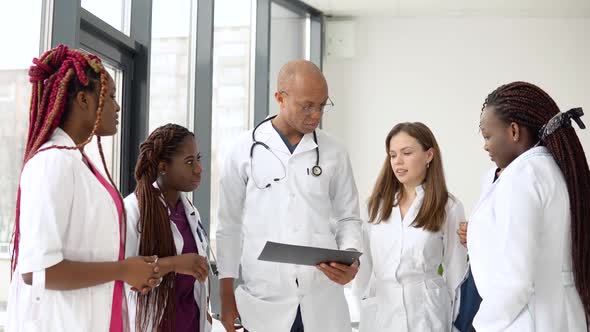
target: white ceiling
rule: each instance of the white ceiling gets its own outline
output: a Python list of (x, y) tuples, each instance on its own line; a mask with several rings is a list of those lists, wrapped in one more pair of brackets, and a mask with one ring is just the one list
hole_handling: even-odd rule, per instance
[(329, 15), (340, 16), (389, 16), (412, 17), (432, 16), (451, 17), (490, 16), (529, 17), (590, 17), (590, 0), (454, 0), (303, 0), (308, 4), (320, 10)]

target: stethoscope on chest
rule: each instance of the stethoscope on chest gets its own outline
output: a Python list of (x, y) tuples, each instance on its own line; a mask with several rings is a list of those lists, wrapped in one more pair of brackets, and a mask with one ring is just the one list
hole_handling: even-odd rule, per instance
[[(263, 124), (272, 120), (277, 117), (276, 115), (268, 118), (262, 121), (256, 126), (252, 132), (252, 143), (250, 151), (250, 172), (255, 185), (257, 188), (262, 190), (271, 187), (271, 182), (261, 186), (256, 180), (254, 176), (253, 170), (254, 158), (254, 151), (256, 146), (261, 146), (271, 153), (280, 163), (283, 171), (282, 176), (277, 178), (273, 178), (273, 182), (278, 182), (286, 178), (287, 174), (286, 166), (281, 159), (266, 143), (256, 140), (256, 132), (259, 127)], [(313, 138), (316, 145), (315, 151), (316, 155), (316, 159), (315, 164), (311, 169), (307, 169), (307, 172), (315, 177), (319, 177), (323, 171), (319, 163), (320, 156), (319, 152), (319, 148), (316, 131), (314, 129), (313, 134)]]

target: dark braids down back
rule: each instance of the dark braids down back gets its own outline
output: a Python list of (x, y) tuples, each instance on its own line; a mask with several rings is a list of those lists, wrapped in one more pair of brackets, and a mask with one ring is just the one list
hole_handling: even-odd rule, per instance
[[(587, 322), (590, 316), (590, 171), (582, 145), (574, 129), (569, 122), (545, 137), (531, 137), (537, 140), (550, 151), (563, 174), (567, 185), (570, 200), (572, 257), (574, 280), (584, 308)], [(528, 128), (531, 135), (537, 135), (542, 127), (560, 112), (558, 106), (548, 94), (538, 87), (532, 84), (524, 82), (514, 82), (498, 88), (487, 97), (483, 106), (495, 107), (496, 113), (506, 123), (514, 122)], [(575, 109), (573, 114), (577, 114), (576, 122), (583, 128), (579, 119), (581, 110)]]
[[(168, 124), (155, 129), (140, 146), (140, 152), (135, 170), (135, 177), (137, 184), (135, 191), (140, 213), (138, 224), (139, 240), (139, 255), (156, 255), (160, 257), (173, 256), (177, 254), (170, 225), (169, 216), (166, 206), (159, 189), (153, 186), (158, 177), (158, 164), (163, 161), (169, 163), (184, 139), (189, 136), (195, 137), (193, 133), (181, 126), (173, 124)], [(145, 295), (137, 294), (136, 328), (140, 331), (147, 331), (149, 326), (158, 331), (166, 330), (174, 331), (175, 312), (174, 305), (174, 288), (175, 276), (173, 272), (163, 277), (161, 284)]]

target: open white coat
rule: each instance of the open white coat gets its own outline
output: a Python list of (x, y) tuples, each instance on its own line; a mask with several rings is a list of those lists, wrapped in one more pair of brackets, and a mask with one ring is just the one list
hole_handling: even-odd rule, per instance
[[(460, 243), (456, 232), (460, 223), (465, 219), (463, 206), (456, 198), (449, 198), (446, 207), (446, 219), (441, 229), (437, 233), (411, 226), (423, 203), (424, 191), (420, 185), (416, 190), (416, 198), (402, 220), (399, 206), (393, 208), (391, 217), (377, 224), (365, 223), (363, 240), (364, 254), (361, 258), (361, 264), (355, 287), (361, 298), (360, 332), (401, 331), (449, 331), (454, 317), (453, 310), (456, 290), (460, 283), (467, 265), (466, 250)], [(442, 264), (444, 272), (442, 276), (438, 274), (438, 268)]]
[[(37, 154), (25, 165), (21, 177), (20, 232), (21, 236), (18, 266), (13, 276), (9, 292), (7, 331), (74, 331), (105, 332), (109, 330), (113, 297), (114, 281), (82, 289), (63, 291), (45, 289), (45, 270), (65, 260), (81, 262), (118, 261), (120, 236), (118, 212), (112, 197), (84, 162), (82, 154), (77, 150), (50, 149)], [(49, 140), (41, 148), (53, 145), (75, 146), (74, 141), (58, 127)], [(33, 286), (25, 285), (20, 274), (33, 272)]]
[[(305, 134), (292, 155), (271, 124), (267, 122), (261, 125), (256, 132), (256, 139), (269, 145), (280, 161), (262, 147), (257, 146), (252, 166), (249, 155), (252, 142), (251, 132), (242, 135), (226, 160), (221, 178), (217, 236), (217, 250), (220, 278), (238, 278), (241, 264), (244, 283), (236, 289), (236, 301), (242, 322), (248, 330), (256, 332), (288, 332), (295, 318), (299, 304), (305, 332), (342, 332), (351, 331), (350, 317), (342, 286), (331, 281), (315, 267), (299, 266), (261, 261), (257, 259), (266, 241), (337, 249), (361, 249), (361, 222), (359, 216), (358, 195), (347, 153), (344, 148), (320, 130), (316, 130), (323, 173), (319, 178), (309, 174), (316, 161), (315, 144), (312, 134)], [(271, 188), (258, 189), (252, 176), (260, 186), (272, 182)], [(282, 177), (286, 169), (286, 178), (277, 182), (272, 179)]]
[[(137, 198), (134, 193), (125, 198), (125, 206), (127, 213), (127, 234), (126, 257), (138, 256), (139, 252), (140, 235), (138, 232), (139, 211)], [(197, 231), (199, 227), (200, 216), (196, 208), (190, 202), (184, 193), (181, 193), (181, 198), (186, 216), (191, 230), (197, 246), (198, 254), (207, 258), (207, 240), (202, 230), (198, 230), (202, 233), (200, 238)], [(208, 279), (203, 282), (195, 280), (194, 289), (194, 297), (200, 311), (200, 318), (199, 316), (200, 327), (199, 331), (206, 332), (211, 331), (211, 324), (207, 321), (208, 303)], [(129, 317), (130, 327), (131, 331), (135, 331), (136, 305), (137, 299), (136, 292), (131, 290), (131, 286), (126, 283), (125, 288), (127, 293)], [(184, 245), (183, 237), (174, 222), (170, 219), (170, 225), (177, 254), (181, 253)]]

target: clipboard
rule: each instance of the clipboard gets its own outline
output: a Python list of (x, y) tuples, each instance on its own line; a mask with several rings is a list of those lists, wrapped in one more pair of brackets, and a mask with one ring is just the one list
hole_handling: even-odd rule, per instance
[(346, 250), (337, 250), (322, 248), (287, 244), (267, 241), (257, 260), (266, 261), (300, 265), (315, 266), (321, 263), (335, 262), (346, 265), (350, 265), (357, 261), (362, 254), (362, 252)]

